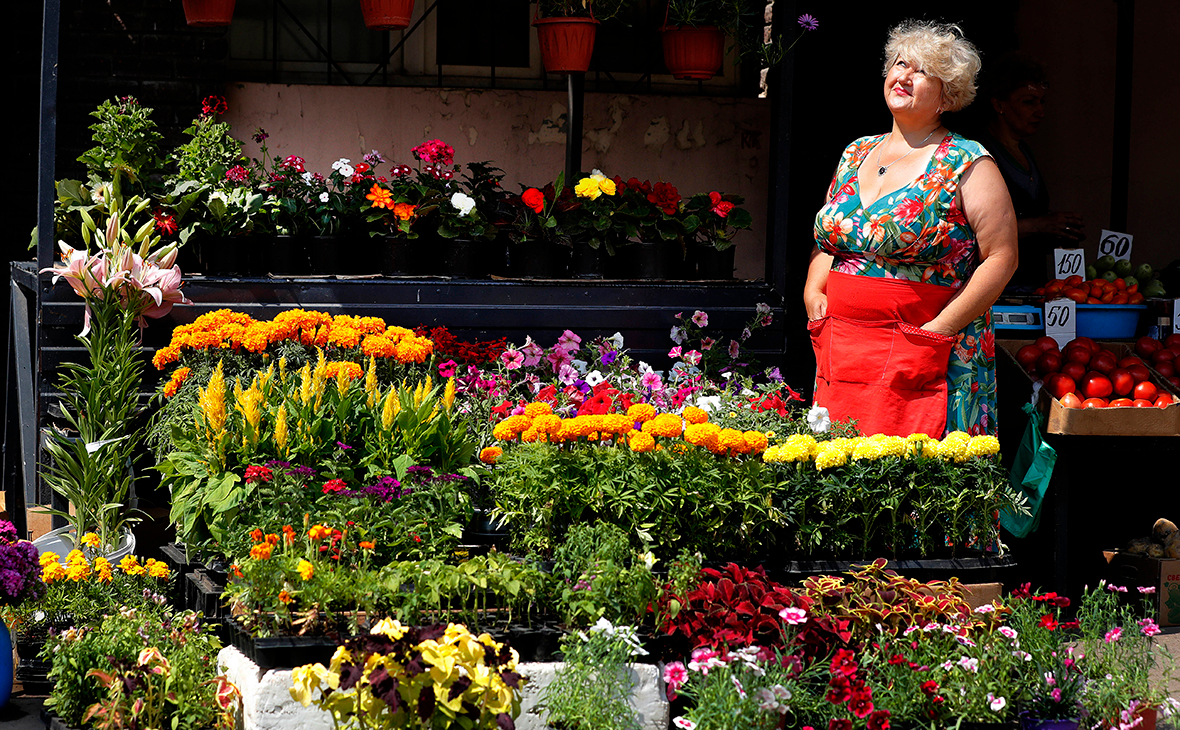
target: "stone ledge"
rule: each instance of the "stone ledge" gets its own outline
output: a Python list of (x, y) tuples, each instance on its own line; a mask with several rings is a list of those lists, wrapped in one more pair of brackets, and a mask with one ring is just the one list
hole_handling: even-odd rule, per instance
[[(223, 648), (218, 657), (218, 669), (241, 690), (243, 701), (240, 730), (334, 730), (330, 714), (313, 707), (304, 708), (290, 696), (292, 669), (262, 670), (234, 646)], [(631, 702), (637, 713), (643, 730), (667, 730), (669, 722), (669, 706), (659, 668), (654, 665), (638, 664), (630, 670), (636, 687)], [(517, 730), (546, 730), (544, 714), (536, 706), (541, 690), (554, 679), (561, 663), (521, 663), (517, 671), (530, 679), (523, 692), (521, 714), (516, 723)]]

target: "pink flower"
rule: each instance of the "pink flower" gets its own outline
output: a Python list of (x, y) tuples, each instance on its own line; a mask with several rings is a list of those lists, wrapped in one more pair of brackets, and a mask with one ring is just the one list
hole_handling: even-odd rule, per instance
[(1050, 693), (1050, 695), (1055, 702), (1061, 702), (1062, 691), (1059, 687), (1055, 687)]
[(1125, 593), (1127, 592), (1127, 588), (1123, 586), (1117, 586), (1110, 583), (1107, 587), (1109, 591), (1116, 592)]
[(686, 353), (683, 356), (684, 361), (691, 365), (697, 365), (701, 360), (703, 356), (702, 353), (696, 350), (691, 350)]
[(1146, 618), (1138, 621), (1142, 634), (1149, 637), (1157, 635), (1161, 633), (1161, 630), (1157, 623), (1151, 618)]
[(305, 171), (305, 160), (301, 157), (294, 155), (290, 155), (284, 159), (281, 165), (301, 173)]
[(249, 176), (249, 171), (241, 165), (237, 165), (227, 170), (225, 175), (226, 179), (236, 182), (243, 182), (247, 180)]
[(568, 365), (571, 359), (569, 353), (565, 350), (559, 347), (555, 347), (546, 354), (545, 358), (550, 364), (555, 373), (561, 370), (562, 365)]
[(436, 164), (445, 165), (449, 165), (453, 164), (454, 150), (451, 146), (444, 143), (440, 140), (431, 140), (411, 149), (411, 151), (418, 160), (431, 165)]
[(567, 329), (563, 333), (558, 340), (558, 347), (569, 352), (577, 352), (580, 348), (581, 339), (578, 335)]
[(648, 390), (659, 390), (662, 386), (662, 382), (659, 375), (652, 371), (644, 373), (641, 377), (641, 385)]
[(519, 369), (524, 363), (524, 356), (521, 351), (508, 349), (502, 353), (500, 358), (507, 370), (512, 370)]
[(544, 354), (544, 350), (529, 337), (526, 337), (526, 344), (520, 349), (524, 356), (524, 367), (532, 367), (539, 364)]
[(716, 341), (712, 338), (704, 337), (701, 343), (701, 349), (704, 351), (708, 351), (712, 348)]
[(668, 353), (668, 357), (672, 359), (679, 359), (682, 354), (682, 348), (678, 345), (670, 349)]
[(663, 675), (663, 679), (670, 689), (675, 690), (679, 689), (688, 679), (688, 674), (685, 665), (678, 661), (666, 664)]
[(731, 340), (729, 346), (729, 357), (733, 359), (737, 358), (740, 351), (740, 343), (736, 340)]
[(1136, 588), (1139, 593), (1146, 595), (1155, 594), (1156, 590), (1155, 586), (1141, 586)]
[(707, 313), (699, 310), (697, 310), (691, 318), (694, 324), (695, 324), (699, 327), (703, 328), (708, 326), (708, 317)]
[(557, 373), (559, 381), (564, 385), (572, 385), (578, 380), (579, 374), (577, 370), (567, 363), (562, 363), (559, 368)]
[(788, 624), (793, 626), (807, 622), (807, 614), (804, 609), (793, 607), (786, 607), (779, 612), (780, 618)]
[(696, 723), (689, 719), (681, 716), (680, 716), (673, 719), (673, 725), (682, 730), (693, 730), (697, 727)]
[(1107, 632), (1104, 637), (1104, 641), (1109, 644), (1119, 640), (1121, 638), (1122, 632), (1121, 627), (1117, 627)]

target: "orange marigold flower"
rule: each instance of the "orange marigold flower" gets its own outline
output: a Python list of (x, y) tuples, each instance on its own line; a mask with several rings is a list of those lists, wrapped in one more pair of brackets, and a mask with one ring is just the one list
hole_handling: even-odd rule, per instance
[(747, 448), (745, 439), (743, 433), (734, 429), (723, 429), (718, 436), (718, 448), (732, 452), (742, 453), (743, 450)]
[(360, 365), (356, 363), (344, 361), (331, 361), (326, 364), (325, 377), (329, 380), (335, 380), (341, 372), (348, 381), (356, 380), (364, 377), (364, 372)]
[[(542, 414), (535, 417), (532, 427), (538, 432), (544, 434), (556, 434), (561, 430), (562, 420), (559, 416), (548, 414)], [(528, 416), (526, 411), (526, 417)]]
[(720, 432), (720, 428), (714, 424), (706, 423), (695, 423), (686, 427), (684, 434), (684, 440), (691, 444), (713, 451), (716, 447), (718, 438)]
[(708, 415), (706, 411), (694, 406), (689, 406), (684, 409), (683, 414), (684, 420), (691, 424), (700, 424), (708, 422)]
[(231, 570), (236, 578), (243, 578), (244, 576), (240, 569), (238, 565), (232, 563)]
[(182, 366), (175, 371), (168, 383), (164, 386), (163, 391), (164, 396), (170, 398), (176, 394), (181, 386), (187, 379), (191, 373), (191, 369), (187, 367)]
[(387, 337), (382, 335), (366, 335), (361, 342), (361, 351), (366, 357), (389, 358), (394, 356), (396, 349), (394, 341)]
[(180, 353), (179, 348), (168, 346), (157, 351), (153, 357), (152, 362), (156, 368), (162, 370), (168, 365), (175, 362), (179, 359)]
[(680, 416), (675, 414), (660, 414), (651, 420), (642, 424), (642, 431), (657, 436), (669, 438), (680, 437), (683, 426), (683, 422)]
[(394, 205), (392, 198), (392, 192), (383, 188), (378, 184), (374, 184), (369, 192), (366, 196), (366, 199), (371, 201), (371, 207), (378, 208), (392, 209)]
[(265, 535), (260, 528), (255, 528), (250, 534), (250, 538), (256, 543), (265, 541), (264, 540)]
[(764, 433), (757, 431), (746, 431), (743, 435), (748, 448), (748, 453), (752, 453), (756, 454), (761, 453), (767, 449), (768, 445), (768, 439)]
[(267, 542), (262, 542), (253, 546), (250, 551), (250, 557), (256, 560), (266, 560), (271, 557), (273, 550), (273, 545)]
[(331, 530), (324, 525), (316, 524), (308, 531), (308, 537), (312, 540), (318, 541), (326, 538), (331, 535)]
[(649, 452), (655, 449), (656, 444), (653, 436), (647, 433), (641, 432), (633, 432), (629, 439), (629, 445), (632, 451), (640, 453), (644, 453)]
[(544, 436), (535, 429), (530, 427), (530, 428), (521, 433), (520, 438), (523, 443), (533, 443), (538, 441)]
[(280, 537), (276, 534), (267, 534), (264, 541), (272, 545), (277, 545)]
[(333, 327), (328, 337), (328, 344), (348, 348), (354, 347), (360, 343), (361, 339), (361, 333), (356, 328), (345, 326), (340, 327)]
[(482, 449), (479, 455), (479, 459), (483, 463), (491, 465), (495, 465), (503, 453), (503, 450), (499, 447), (492, 446)]
[(375, 548), (375, 543), (368, 541), (362, 541), (358, 543), (358, 547), (362, 549), (366, 549), (371, 550)]
[(637, 403), (628, 408), (626, 415), (633, 421), (642, 423), (652, 420), (656, 415), (656, 410), (651, 404), (643, 403)]
[(552, 413), (551, 405), (547, 402), (541, 401), (539, 402), (533, 402), (526, 405), (524, 414), (532, 419), (542, 415), (547, 415)]
[(285, 605), (290, 604), (294, 600), (290, 593), (285, 590), (281, 590), (278, 596), (279, 601)]

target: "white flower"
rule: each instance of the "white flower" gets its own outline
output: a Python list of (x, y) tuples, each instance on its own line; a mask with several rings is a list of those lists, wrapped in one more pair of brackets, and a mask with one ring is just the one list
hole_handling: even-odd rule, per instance
[(329, 194), (328, 192), (324, 192), (320, 194), (319, 199), (320, 201), (325, 203), (329, 201)]
[(678, 345), (683, 343), (687, 337), (684, 328), (681, 326), (672, 326), (670, 333), (670, 338)]
[(697, 399), (697, 407), (698, 407), (707, 412), (712, 412), (721, 408), (721, 396), (702, 396)]
[(475, 200), (464, 193), (460, 192), (456, 192), (452, 196), (450, 200), (452, 206), (458, 210), (460, 217), (466, 217), (475, 207)]
[(990, 693), (988, 693), (987, 697), (990, 709), (995, 712), (999, 712), (1007, 705), (1005, 697), (995, 697)]
[(43, 621), (46, 617), (46, 613), (42, 610), (38, 610), (34, 612), (33, 617), (34, 621), (39, 622)]
[(658, 561), (653, 552), (649, 551), (640, 554), (640, 557), (647, 569), (651, 570)]
[(311, 172), (304, 171), (301, 177), (305, 183), (309, 184), (313, 181), (313, 176)]
[(974, 613), (983, 614), (990, 613), (995, 610), (993, 604), (983, 604), (974, 609)]
[(624, 343), (624, 339), (620, 332), (616, 332), (610, 337), (605, 339), (605, 341), (610, 343), (615, 350), (622, 350)]
[(814, 404), (807, 414), (808, 423), (813, 433), (825, 433), (830, 429), (831, 423), (828, 410), (824, 407)]
[(958, 665), (975, 673), (978, 673), (979, 669), (979, 661), (977, 658), (964, 656), (957, 662)]
[(591, 173), (590, 177), (600, 181), (606, 179), (606, 177), (602, 171), (598, 169), (593, 169)]
[(580, 374), (584, 376), (586, 375), (588, 367), (588, 362), (583, 360), (571, 359), (569, 364)]
[(677, 728), (681, 728), (683, 730), (695, 730), (696, 726), (696, 723), (689, 719), (681, 716), (673, 719), (673, 723)]
[(584, 374), (584, 378), (588, 386), (595, 387), (605, 381), (607, 379), (597, 370)]
[(334, 170), (340, 170), (346, 167), (350, 167), (350, 158), (341, 158), (332, 164), (331, 167)]
[(649, 372), (653, 372), (652, 368), (649, 364), (644, 361), (638, 361), (638, 371), (641, 375)]
[(941, 666), (943, 670), (949, 671), (954, 668), (954, 663), (949, 659), (944, 662)]
[(1006, 626), (1001, 626), (998, 630), (1000, 634), (1010, 639), (1016, 639), (1018, 636), (1018, 632), (1010, 627)]

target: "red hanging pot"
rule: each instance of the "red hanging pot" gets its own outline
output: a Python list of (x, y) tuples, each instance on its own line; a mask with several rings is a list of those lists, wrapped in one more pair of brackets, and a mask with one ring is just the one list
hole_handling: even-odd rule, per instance
[(553, 17), (535, 19), (532, 24), (537, 28), (538, 38), (544, 68), (547, 72), (557, 74), (584, 73), (589, 70), (594, 47), (598, 21), (592, 17)]
[(414, 0), (359, 0), (366, 27), (371, 30), (380, 30), (384, 31), (401, 30), (409, 27), (414, 7)]
[(231, 24), (235, 4), (235, 0), (183, 0), (183, 7), (187, 24), (194, 27), (223, 27)]
[(710, 26), (691, 27), (664, 26), (661, 30), (665, 65), (676, 79), (708, 80), (718, 73), (723, 62), (724, 34), (720, 29)]

